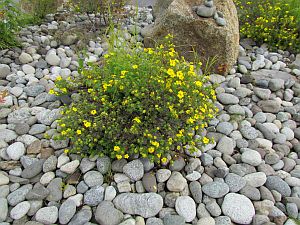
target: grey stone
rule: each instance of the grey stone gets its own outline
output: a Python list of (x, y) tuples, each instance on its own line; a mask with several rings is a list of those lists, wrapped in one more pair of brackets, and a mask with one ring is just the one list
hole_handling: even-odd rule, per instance
[(57, 163), (58, 161), (56, 156), (53, 155), (51, 156), (44, 162), (43, 167), (43, 172), (45, 173), (50, 171), (54, 171), (56, 169)]
[(7, 217), (8, 213), (8, 204), (6, 199), (1, 197), (0, 200), (0, 223), (5, 221)]
[(17, 134), (13, 131), (8, 129), (0, 129), (0, 141), (10, 142), (11, 141), (17, 138)]
[(201, 5), (196, 8), (196, 12), (198, 16), (207, 18), (211, 17), (215, 14), (216, 10), (216, 7), (215, 6), (211, 7), (208, 7), (204, 5)]
[(31, 135), (33, 135), (40, 134), (46, 131), (47, 128), (46, 125), (42, 124), (35, 124), (30, 128), (29, 133)]
[(31, 113), (30, 113), (28, 108), (22, 108), (18, 109), (9, 114), (7, 120), (8, 123), (16, 124), (19, 123), (23, 123), (27, 121), (28, 121), (31, 116)]
[(166, 181), (170, 178), (172, 172), (170, 170), (166, 169), (159, 169), (156, 173), (156, 177), (157, 181), (162, 183)]
[(102, 174), (100, 172), (94, 171), (88, 171), (84, 176), (84, 180), (86, 184), (90, 187), (97, 186), (101, 186), (103, 183), (103, 179), (104, 179)]
[(10, 74), (11, 70), (9, 66), (5, 64), (0, 64), (0, 77), (1, 79), (5, 79), (7, 76), (8, 75)]
[(22, 217), (26, 215), (30, 208), (30, 203), (27, 201), (22, 201), (24, 202), (19, 203), (11, 209), (10, 213), (10, 217), (15, 220), (18, 220), (22, 218)]
[(45, 160), (39, 160), (33, 163), (22, 171), (21, 175), (24, 179), (25, 178), (29, 179), (34, 177), (40, 173), (41, 171), (42, 173), (42, 169), (44, 161)]
[(7, 153), (10, 158), (10, 159), (14, 160), (18, 160), (24, 155), (26, 150), (24, 144), (20, 142), (16, 142), (12, 144), (6, 149), (6, 151)]
[(227, 216), (220, 216), (216, 218), (215, 219), (215, 225), (231, 225), (232, 223), (231, 224), (231, 219)]
[(246, 180), (242, 177), (238, 175), (233, 173), (229, 173), (225, 178), (225, 181), (226, 183), (229, 187), (229, 191), (232, 192), (236, 192), (240, 191), (243, 187), (245, 187), (246, 184)]
[(25, 200), (25, 197), (28, 192), (32, 189), (32, 185), (31, 184), (27, 184), (23, 186), (22, 186), (16, 190), (12, 192), (7, 196), (7, 200), (9, 204), (9, 205), (14, 206), (21, 202)]
[(62, 198), (62, 184), (63, 182), (61, 178), (55, 178), (48, 184), (47, 188), (49, 191), (49, 195), (47, 196), (47, 200), (50, 201), (60, 201)]
[(279, 177), (277, 176), (268, 176), (265, 185), (269, 190), (275, 190), (279, 192), (283, 197), (289, 197), (291, 194), (291, 189), (288, 184)]
[(28, 95), (26, 96), (35, 97), (37, 96), (45, 91), (45, 87), (42, 85), (38, 84), (34, 84), (29, 86), (28, 86), (24, 88), (24, 92)]
[(240, 129), (240, 131), (244, 138), (249, 139), (247, 140), (252, 140), (258, 137), (258, 133), (256, 129), (252, 127), (248, 126), (244, 125), (246, 126), (242, 126)]
[(36, 221), (40, 222), (47, 225), (49, 224), (53, 224), (57, 221), (58, 217), (58, 208), (55, 206), (50, 206), (48, 207), (44, 207), (38, 210), (35, 216)]
[(226, 135), (229, 135), (233, 130), (234, 129), (232, 124), (229, 122), (221, 122), (217, 125), (216, 129), (218, 132)]
[(284, 88), (284, 80), (282, 79), (271, 79), (269, 82), (269, 86), (270, 90), (275, 91), (277, 91)]
[(178, 215), (167, 214), (167, 215), (163, 217), (163, 224), (166, 225), (185, 225), (185, 220), (182, 216)]
[(255, 173), (251, 173), (244, 176), (244, 178), (246, 181), (247, 185), (249, 185), (253, 187), (259, 187), (265, 184), (267, 178), (265, 173), (261, 172), (257, 172)]
[(85, 192), (84, 197), (84, 204), (91, 206), (95, 206), (99, 204), (99, 203), (103, 201), (104, 197), (104, 188), (101, 186), (95, 186)]
[(97, 163), (96, 163), (98, 171), (102, 174), (103, 174), (103, 175), (108, 173), (111, 168), (111, 162), (110, 158), (105, 156), (106, 157), (102, 157), (97, 159)]
[(89, 171), (95, 167), (96, 165), (97, 164), (93, 161), (92, 161), (87, 158), (83, 158), (80, 163), (80, 166), (79, 166), (82, 173), (85, 173)]
[(59, 217), (59, 222), (62, 224), (67, 224), (72, 218), (75, 215), (76, 211), (76, 205), (74, 201), (70, 199), (68, 199), (64, 202), (63, 202), (59, 209), (58, 215)]
[(271, 92), (269, 89), (265, 89), (256, 87), (253, 89), (255, 95), (259, 97), (260, 99), (264, 100), (268, 100), (270, 98)]
[(255, 210), (253, 205), (251, 201), (246, 197), (242, 195), (234, 193), (230, 193), (226, 195), (222, 204), (222, 210), (224, 214), (225, 215), (229, 217), (233, 222), (241, 224), (250, 224), (254, 215), (255, 215)]
[(168, 181), (167, 182), (167, 186), (168, 190), (174, 192), (178, 192), (183, 191), (187, 184), (187, 183), (186, 179), (182, 176), (182, 174), (176, 171), (173, 171)]
[(123, 168), (123, 172), (130, 178), (135, 181), (136, 181), (140, 180), (143, 176), (144, 174), (144, 170), (142, 162), (139, 160), (134, 160), (126, 164)]
[(148, 218), (146, 222), (146, 225), (164, 225), (163, 221), (159, 218), (153, 217), (149, 218)]
[(191, 197), (187, 196), (181, 196), (176, 199), (175, 208), (177, 213), (184, 218), (186, 222), (191, 222), (196, 216), (196, 205), (194, 201)]
[(217, 99), (223, 104), (228, 105), (234, 105), (239, 103), (239, 101), (238, 97), (235, 96), (231, 94), (226, 93), (222, 93), (217, 95)]
[(119, 210), (115, 209), (114, 204), (108, 201), (104, 201), (99, 204), (95, 213), (95, 218), (98, 223), (104, 225), (117, 225), (122, 222), (122, 221), (124, 217), (123, 213)]
[(262, 161), (261, 156), (257, 151), (250, 149), (248, 149), (244, 151), (241, 156), (241, 159), (243, 162), (253, 166), (258, 166)]
[(202, 186), (202, 190), (204, 193), (210, 197), (215, 198), (220, 198), (227, 194), (229, 191), (229, 187), (226, 183), (218, 182), (215, 181), (215, 182), (208, 183)]
[(220, 207), (215, 200), (213, 200), (209, 201), (207, 204), (206, 202), (206, 206), (205, 206), (210, 215), (215, 217), (220, 216), (222, 212)]
[(235, 144), (233, 140), (233, 139), (230, 138), (226, 136), (223, 136), (219, 141), (216, 148), (218, 150), (224, 154), (232, 155), (230, 154), (232, 154), (234, 150)]
[(260, 109), (262, 109), (262, 111), (272, 113), (278, 113), (280, 109), (280, 103), (279, 105), (278, 101), (274, 100), (261, 100), (263, 101), (259, 101), (258, 104), (257, 104)]
[(46, 198), (49, 194), (49, 190), (44, 187), (44, 186), (39, 183), (36, 183), (34, 187), (26, 194), (26, 199), (29, 200), (42, 200)]
[(144, 187), (147, 192), (157, 192), (157, 184), (155, 175), (152, 173), (151, 172), (144, 174), (144, 175), (142, 179), (142, 182)]
[(68, 225), (83, 225), (91, 220), (92, 216), (92, 211), (89, 207), (85, 206), (79, 211), (79, 212), (75, 214), (75, 215), (71, 220)]
[(135, 215), (139, 215), (145, 218), (153, 217), (153, 216), (157, 215), (162, 208), (163, 206), (163, 200), (161, 196), (155, 193), (136, 194), (134, 193), (125, 193), (118, 195), (113, 201), (113, 202), (116, 208), (120, 210), (124, 213)]
[(42, 111), (36, 115), (39, 122), (46, 125), (50, 125), (61, 116), (60, 113), (60, 109), (56, 109), (50, 110), (51, 109), (47, 109)]

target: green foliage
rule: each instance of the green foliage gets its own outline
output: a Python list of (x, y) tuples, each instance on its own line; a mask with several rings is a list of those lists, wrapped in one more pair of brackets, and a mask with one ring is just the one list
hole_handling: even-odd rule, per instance
[(23, 0), (23, 4), (25, 7), (26, 11), (30, 12), (31, 18), (27, 17), (30, 23), (37, 23), (35, 24), (41, 23), (47, 14), (55, 13), (56, 12), (59, 5), (59, 1), (57, 0)]
[(80, 153), (84, 155), (106, 155), (112, 158), (127, 158), (137, 153), (142, 157), (147, 157), (153, 161), (166, 163), (168, 154), (173, 155), (184, 150), (188, 144), (190, 153), (211, 141), (206, 137), (195, 138), (195, 134), (200, 134), (207, 125), (208, 121), (216, 116), (217, 108), (213, 105), (216, 98), (214, 88), (208, 81), (208, 76), (196, 74), (202, 63), (185, 61), (183, 57), (179, 57), (171, 40), (171, 36), (167, 36), (165, 42), (153, 48), (143, 48), (137, 45), (129, 48), (125, 46), (112, 48), (105, 58), (102, 66), (90, 65), (89, 69), (79, 68), (80, 75), (73, 79), (69, 78), (65, 80), (60, 77), (56, 79), (56, 87), (49, 92), (50, 94), (63, 95), (76, 93), (78, 99), (70, 105), (63, 108), (62, 117), (58, 122), (60, 133), (56, 139), (63, 139), (70, 138), (72, 146), (70, 152)]
[(103, 20), (104, 24), (108, 25), (107, 24), (111, 23), (111, 16), (119, 16), (123, 13), (124, 9), (123, 8), (126, 2), (126, 0), (69, 0), (67, 6), (72, 10), (78, 13), (85, 13), (89, 14), (91, 13), (96, 14), (100, 14), (101, 19)]
[(299, 33), (300, 15), (300, 4), (298, 0), (234, 0), (238, 9), (239, 20), (240, 24), (240, 32), (242, 36), (251, 38), (260, 44), (266, 43), (273, 49), (278, 49), (296, 51), (300, 49), (300, 37)]
[(17, 46), (20, 44), (19, 43), (16, 38), (15, 33), (19, 30), (20, 20), (21, 13), (17, 5), (11, 0), (2, 0), (0, 3), (0, 49), (3, 49)]

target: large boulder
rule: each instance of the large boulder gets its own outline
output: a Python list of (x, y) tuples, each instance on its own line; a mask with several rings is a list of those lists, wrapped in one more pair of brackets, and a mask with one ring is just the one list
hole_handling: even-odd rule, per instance
[(174, 34), (174, 42), (180, 54), (190, 60), (194, 59), (193, 49), (197, 52), (203, 63), (207, 63), (208, 59), (212, 60), (213, 56), (218, 58), (215, 64), (215, 69), (216, 69), (221, 67), (225, 74), (235, 63), (238, 57), (239, 41), (239, 30), (237, 12), (234, 4), (232, 0), (214, 0), (214, 7), (216, 7), (216, 11), (221, 12), (226, 22), (225, 26), (218, 25), (214, 17), (206, 18), (198, 16), (196, 8), (204, 4), (204, 0), (157, 0), (156, 4), (154, 7), (154, 14), (156, 18), (154, 24), (146, 27), (142, 30), (142, 34), (145, 38), (145, 47), (152, 47), (155, 41), (162, 38), (168, 34)]

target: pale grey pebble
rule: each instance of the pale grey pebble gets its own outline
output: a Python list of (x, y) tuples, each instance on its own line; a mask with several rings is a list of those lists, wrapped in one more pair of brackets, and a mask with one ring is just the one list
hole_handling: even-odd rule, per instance
[(64, 202), (63, 202), (59, 209), (58, 215), (59, 217), (59, 222), (62, 224), (67, 224), (72, 218), (75, 215), (76, 211), (76, 205), (74, 201), (70, 199), (68, 199)]
[(47, 225), (56, 223), (56, 222), (58, 218), (58, 208), (55, 206), (51, 206), (47, 207), (44, 207), (38, 210), (35, 216), (36, 221), (40, 222)]
[(187, 184), (187, 182), (185, 178), (184, 178), (180, 172), (174, 171), (173, 171), (170, 177), (167, 182), (167, 188), (169, 191), (178, 192), (183, 191)]
[(123, 193), (121, 194), (116, 196), (116, 197), (113, 201), (114, 204), (116, 208), (120, 210), (124, 213), (135, 215), (139, 215), (145, 218), (153, 217), (153, 216), (157, 215), (162, 208), (163, 206), (163, 200), (161, 196), (155, 193), (135, 194), (137, 193)]
[(88, 189), (89, 188), (88, 185), (86, 185), (84, 181), (80, 181), (76, 188), (77, 192), (80, 193), (85, 193)]
[(7, 196), (7, 200), (9, 204), (9, 205), (14, 206), (21, 202), (25, 200), (25, 197), (28, 192), (33, 188), (32, 184), (27, 184), (23, 186), (22, 186), (16, 190), (12, 192)]
[(241, 190), (246, 184), (246, 182), (244, 178), (238, 175), (233, 173), (229, 173), (225, 178), (225, 182), (229, 187), (230, 192), (237, 192)]
[(104, 201), (99, 204), (95, 213), (95, 218), (98, 223), (104, 225), (117, 225), (123, 221), (124, 216), (122, 212), (114, 207), (113, 203), (108, 201)]
[(110, 186), (106, 187), (105, 191), (104, 200), (107, 201), (111, 201), (115, 198), (117, 193), (116, 190), (113, 186)]
[(283, 197), (289, 197), (291, 194), (291, 189), (287, 183), (279, 177), (277, 176), (268, 176), (265, 185), (269, 190), (275, 190), (279, 192)]
[(256, 129), (250, 126), (242, 126), (240, 129), (240, 131), (244, 138), (249, 139), (247, 140), (252, 140), (258, 137), (258, 133)]
[(207, 203), (206, 204), (205, 206), (210, 215), (215, 217), (220, 216), (222, 212), (220, 207), (214, 199), (212, 200)]
[(141, 180), (140, 179), (143, 177), (144, 173), (144, 168), (142, 162), (139, 160), (134, 160), (126, 164), (123, 168), (123, 173), (125, 174), (131, 179), (135, 181)]
[(111, 159), (109, 157), (105, 156), (104, 157), (98, 158), (96, 163), (98, 171), (102, 174), (103, 174), (103, 175), (108, 173), (111, 168)]
[(287, 215), (292, 218), (295, 218), (295, 220), (298, 216), (298, 208), (296, 204), (297, 203), (287, 203), (286, 206)]
[(222, 104), (227, 105), (234, 105), (239, 103), (239, 101), (238, 97), (235, 96), (231, 94), (225, 93), (220, 93), (222, 94), (218, 94), (217, 97), (217, 98)]
[(62, 198), (62, 178), (55, 178), (48, 184), (47, 188), (49, 191), (49, 195), (47, 196), (47, 200), (50, 201), (60, 201)]
[(38, 175), (38, 174), (42, 172), (43, 164), (44, 164), (44, 160), (41, 159), (41, 160), (36, 161), (23, 170), (21, 174), (21, 177), (29, 179), (34, 177)]
[(163, 217), (163, 224), (166, 225), (183, 225), (185, 224), (185, 220), (182, 216), (178, 215), (167, 214), (167, 215)]
[(170, 177), (172, 172), (170, 170), (166, 169), (159, 169), (156, 173), (156, 177), (157, 181), (162, 183), (167, 181)]
[(261, 164), (262, 160), (261, 156), (257, 151), (250, 149), (245, 149), (241, 156), (241, 159), (243, 162), (253, 166), (259, 166), (257, 165)]
[(18, 220), (22, 218), (22, 217), (26, 215), (30, 208), (30, 203), (27, 201), (22, 201), (24, 202), (19, 203), (11, 209), (10, 213), (10, 217), (15, 220)]
[(164, 225), (163, 220), (159, 218), (153, 217), (149, 218), (148, 218), (146, 222), (146, 225)]
[(201, 185), (198, 181), (194, 181), (189, 184), (189, 188), (192, 196), (195, 202), (199, 204), (200, 203), (202, 202), (202, 194)]
[(80, 166), (79, 167), (82, 173), (85, 173), (89, 171), (95, 167), (96, 165), (96, 163), (95, 162), (90, 160), (87, 158), (83, 158), (80, 163)]
[(207, 195), (213, 198), (218, 198), (222, 197), (228, 193), (229, 191), (229, 187), (226, 183), (214, 181), (206, 184), (202, 186), (202, 191)]
[(8, 204), (7, 199), (0, 197), (0, 222), (2, 222), (6, 220), (8, 213)]
[(234, 193), (230, 193), (226, 195), (222, 204), (222, 210), (225, 215), (231, 218), (232, 221), (236, 223), (243, 224), (250, 224), (255, 214), (255, 210), (253, 205), (251, 201), (246, 197), (242, 195)]
[(220, 217), (216, 217), (215, 220), (215, 225), (231, 225), (232, 223), (231, 224), (231, 219), (227, 216), (218, 216)]
[(203, 217), (205, 218), (200, 218), (197, 223), (197, 225), (215, 225), (215, 219), (212, 217)]
[(99, 204), (99, 203), (103, 201), (104, 197), (104, 188), (101, 186), (95, 186), (93, 187), (84, 193), (84, 204), (91, 206), (95, 206)]
[(100, 172), (96, 171), (87, 171), (89, 172), (85, 173), (83, 179), (84, 177), (84, 181), (89, 187), (98, 186), (99, 186), (103, 184), (103, 179), (104, 179), (102, 174)]
[(194, 201), (191, 197), (187, 196), (181, 196), (176, 199), (175, 208), (177, 213), (184, 218), (186, 222), (191, 222), (196, 216), (196, 205)]
[(43, 167), (43, 172), (45, 173), (50, 171), (54, 171), (55, 170), (57, 165), (57, 161), (58, 161), (56, 156), (52, 155), (44, 162)]
[(233, 123), (227, 122), (221, 122), (217, 125), (216, 129), (218, 132), (223, 134), (228, 135), (232, 132), (234, 128), (232, 124)]
[(42, 200), (46, 198), (49, 194), (49, 190), (42, 185), (43, 184), (37, 183), (36, 183), (33, 188), (33, 189), (30, 190), (26, 195), (26, 199), (29, 200)]
[(90, 207), (85, 205), (86, 206), (83, 206), (81, 210), (75, 214), (75, 215), (71, 220), (68, 225), (83, 225), (91, 220), (92, 216), (92, 211)]

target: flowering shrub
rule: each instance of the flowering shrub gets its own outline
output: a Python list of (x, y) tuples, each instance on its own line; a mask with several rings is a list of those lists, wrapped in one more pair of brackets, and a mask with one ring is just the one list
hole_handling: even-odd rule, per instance
[(9, 0), (3, 0), (1, 1), (0, 2), (0, 49), (3, 49), (16, 46), (19, 45), (18, 41), (16, 40), (15, 33), (19, 28), (20, 22), (18, 19), (21, 15), (20, 11), (17, 6), (13, 1)]
[(300, 37), (299, 33), (300, 13), (300, 4), (298, 8), (292, 8), (292, 6), (296, 4), (290, 4), (290, 0), (234, 0), (238, 9), (241, 36), (251, 38), (260, 44), (267, 43), (273, 49), (291, 50), (296, 51), (300, 48)]
[(94, 154), (105, 155), (118, 159), (127, 158), (135, 154), (145, 157), (157, 162), (166, 162), (168, 154), (174, 151), (182, 151), (187, 144), (190, 148), (190, 152), (201, 146), (210, 142), (208, 138), (202, 137), (195, 140), (194, 135), (201, 132), (207, 125), (208, 120), (215, 117), (217, 109), (214, 105), (215, 95), (214, 87), (208, 83), (208, 77), (204, 75), (198, 75), (197, 72), (201, 64), (196, 62), (192, 63), (186, 61), (174, 50), (174, 46), (171, 42), (171, 36), (166, 36), (166, 42), (154, 48), (135, 47), (131, 48), (122, 47), (112, 49), (105, 57), (103, 66), (91, 66), (87, 69), (79, 69), (80, 77), (65, 80), (58, 76), (55, 87), (50, 93), (60, 95), (77, 93), (78, 99), (70, 105), (63, 108), (62, 117), (58, 122), (60, 129), (59, 139), (70, 138), (72, 145), (71, 152), (78, 152), (84, 155)]

